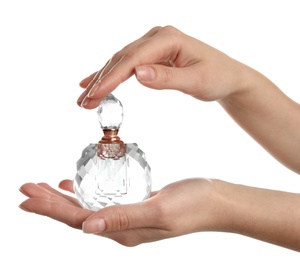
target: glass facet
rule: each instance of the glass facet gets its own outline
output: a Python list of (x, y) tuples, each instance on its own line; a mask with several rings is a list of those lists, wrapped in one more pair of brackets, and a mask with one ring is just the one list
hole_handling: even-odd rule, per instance
[(134, 143), (130, 144), (126, 144), (126, 154), (121, 158), (116, 160), (112, 159), (101, 159), (97, 154), (97, 144), (91, 144), (84, 149), (81, 157), (77, 163), (77, 173), (74, 182), (74, 191), (81, 205), (85, 208), (96, 211), (107, 206), (113, 205), (133, 203), (145, 200), (150, 196), (151, 190), (151, 169), (147, 162), (144, 152), (139, 148), (137, 144)]

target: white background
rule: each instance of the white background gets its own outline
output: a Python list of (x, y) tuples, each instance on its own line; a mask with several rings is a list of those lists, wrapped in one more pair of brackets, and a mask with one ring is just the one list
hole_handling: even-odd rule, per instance
[[(270, 259), (299, 259), (299, 253), (235, 234), (203, 232), (143, 245), (132, 248), (127, 248), (107, 239), (83, 233), (51, 219), (22, 211), (17, 206), (26, 198), (17, 190), (24, 182), (47, 182), (55, 188), (61, 179), (75, 177), (76, 162), (85, 146), (97, 140), (102, 136), (94, 109), (89, 111), (77, 107), (76, 100), (82, 91), (78, 85), (80, 80), (100, 68), (116, 51), (145, 33), (156, 25), (171, 25), (221, 50), (231, 56), (257, 69), (278, 85), (282, 90), (296, 101), (300, 101), (300, 80), (299, 75), (300, 45), (299, 34), (300, 26), (299, 1), (221, 1), (179, 1), (175, 0), (145, 1), (124, 0), (114, 1), (59, 1), (14, 1), (0, 1), (0, 54), (1, 100), (0, 104), (1, 122), (1, 233), (0, 259), (132, 259), (162, 259), (162, 255), (170, 259), (194, 258), (199, 259)], [(127, 142), (137, 142), (145, 152), (152, 168), (153, 188), (158, 189), (174, 181), (195, 176), (217, 178), (236, 183), (266, 188), (296, 192), (300, 191), (300, 177), (279, 164), (241, 129), (230, 118), (217, 103), (205, 103), (174, 91), (157, 91), (141, 87), (134, 77), (120, 86), (114, 93), (123, 103), (126, 116), (119, 135)]]

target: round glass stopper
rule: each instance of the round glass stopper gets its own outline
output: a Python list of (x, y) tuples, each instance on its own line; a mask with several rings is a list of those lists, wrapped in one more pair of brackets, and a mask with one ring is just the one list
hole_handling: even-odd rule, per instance
[(98, 117), (99, 122), (102, 129), (119, 129), (122, 123), (123, 119), (123, 107), (120, 101), (115, 97), (111, 94), (110, 94), (104, 98), (100, 104), (97, 111)]

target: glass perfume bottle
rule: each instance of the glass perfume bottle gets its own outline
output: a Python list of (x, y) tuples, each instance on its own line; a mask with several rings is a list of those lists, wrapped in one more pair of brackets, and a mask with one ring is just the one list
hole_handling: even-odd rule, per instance
[(74, 181), (74, 190), (79, 202), (84, 208), (96, 211), (107, 206), (112, 205), (133, 203), (145, 200), (150, 196), (151, 190), (151, 170), (144, 153), (136, 143), (124, 143), (118, 135), (119, 130), (123, 120), (123, 108), (121, 102), (110, 93), (100, 104), (97, 111), (99, 121), (104, 135), (100, 141), (96, 144), (93, 143), (87, 146), (82, 152), (81, 158), (77, 161), (77, 172)]

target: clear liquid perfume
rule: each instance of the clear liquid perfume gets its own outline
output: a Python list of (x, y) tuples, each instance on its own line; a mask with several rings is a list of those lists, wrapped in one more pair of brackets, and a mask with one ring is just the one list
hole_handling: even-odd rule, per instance
[(151, 170), (144, 153), (136, 143), (125, 144), (118, 135), (119, 130), (123, 120), (123, 108), (121, 102), (110, 93), (100, 104), (97, 111), (99, 121), (104, 135), (98, 143), (88, 145), (82, 152), (81, 158), (77, 161), (77, 172), (74, 181), (74, 190), (79, 202), (84, 208), (96, 211), (109, 205), (126, 204), (142, 201), (148, 198), (151, 192)]

